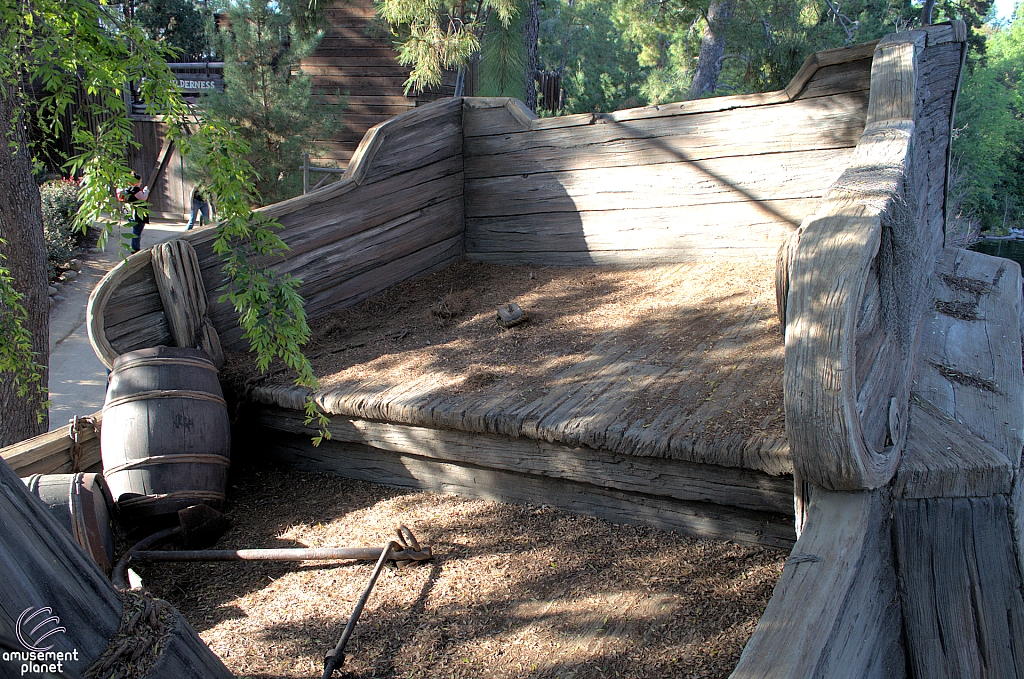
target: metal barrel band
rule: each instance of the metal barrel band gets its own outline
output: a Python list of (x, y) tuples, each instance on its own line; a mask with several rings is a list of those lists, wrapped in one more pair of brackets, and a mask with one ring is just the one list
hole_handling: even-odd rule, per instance
[(203, 391), (185, 390), (150, 390), (115, 399), (105, 404), (103, 410), (131, 402), (147, 400), (176, 398), (180, 399), (203, 400), (218, 403), (226, 408), (227, 404), (223, 397)]
[(130, 498), (123, 500), (118, 500), (118, 504), (123, 508), (130, 509), (152, 505), (167, 500), (196, 500), (223, 501), (226, 497), (224, 493), (197, 491), (180, 491), (164, 494), (143, 496)]
[(183, 357), (179, 358), (169, 357), (147, 357), (130, 360), (123, 363), (113, 370), (112, 374), (131, 368), (149, 366), (172, 365), (194, 367), (219, 372), (212, 362), (201, 358), (189, 358)]
[(104, 475), (108, 476), (121, 471), (156, 465), (198, 463), (224, 467), (229, 468), (231, 463), (229, 459), (223, 456), (215, 454), (182, 454), (180, 455), (165, 455), (155, 456), (133, 460), (109, 468), (104, 471)]

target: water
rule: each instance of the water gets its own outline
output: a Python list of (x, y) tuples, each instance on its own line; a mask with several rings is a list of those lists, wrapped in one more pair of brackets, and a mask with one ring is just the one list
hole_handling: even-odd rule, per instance
[(1024, 268), (1024, 240), (983, 240), (970, 247), (970, 249), (982, 253), (1007, 258), (1017, 262)]

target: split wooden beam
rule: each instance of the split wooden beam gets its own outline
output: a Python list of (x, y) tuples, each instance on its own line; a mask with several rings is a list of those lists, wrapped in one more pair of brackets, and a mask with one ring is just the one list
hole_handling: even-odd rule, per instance
[(202, 349), (209, 355), (217, 367), (224, 365), (224, 356), (219, 337), (207, 314), (208, 300), (195, 250), (185, 239), (175, 239), (152, 247), (152, 268), (171, 334), (177, 346)]

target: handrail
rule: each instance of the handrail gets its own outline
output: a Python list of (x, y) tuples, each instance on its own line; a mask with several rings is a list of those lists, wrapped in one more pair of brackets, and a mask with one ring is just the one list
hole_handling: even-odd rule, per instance
[(791, 265), (786, 313), (785, 401), (787, 434), (797, 476), (831, 490), (874, 489), (887, 483), (895, 471), (905, 437), (913, 347), (921, 310), (914, 306), (925, 294), (926, 279), (942, 242), (942, 232), (925, 223), (927, 169), (915, 167), (912, 156), (923, 97), (918, 59), (925, 46), (957, 41), (954, 25), (890, 35), (876, 45), (866, 126), (849, 167), (826, 195), (820, 210), (801, 227)]

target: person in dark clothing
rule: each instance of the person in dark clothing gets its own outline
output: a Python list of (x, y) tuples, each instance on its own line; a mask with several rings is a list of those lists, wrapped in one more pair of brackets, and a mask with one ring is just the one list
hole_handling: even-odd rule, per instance
[(131, 218), (128, 223), (132, 230), (133, 236), (130, 245), (133, 252), (139, 252), (141, 244), (141, 235), (145, 226), (149, 221), (148, 213), (144, 215), (139, 211), (137, 203), (147, 200), (149, 193), (149, 187), (141, 187), (141, 176), (136, 172), (132, 172), (135, 183), (125, 189), (118, 189), (117, 194), (119, 200), (128, 204), (131, 211)]
[(187, 225), (187, 231), (193, 228), (197, 215), (200, 215), (200, 226), (209, 223), (210, 217), (210, 208), (208, 199), (206, 196), (206, 189), (200, 185), (193, 189), (191, 205), (191, 215)]

